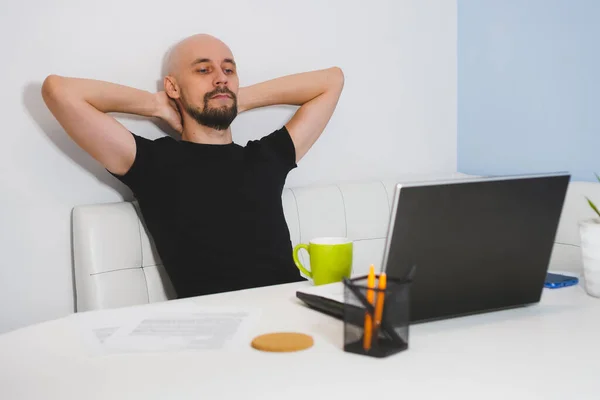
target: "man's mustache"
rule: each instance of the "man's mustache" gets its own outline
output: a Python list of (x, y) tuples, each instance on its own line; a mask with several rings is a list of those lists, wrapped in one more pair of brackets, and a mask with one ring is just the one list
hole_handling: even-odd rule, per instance
[(233, 98), (231, 99), (237, 100), (236, 95), (226, 87), (219, 87), (212, 91), (205, 94), (205, 101), (207, 101), (214, 96), (221, 94), (226, 94)]

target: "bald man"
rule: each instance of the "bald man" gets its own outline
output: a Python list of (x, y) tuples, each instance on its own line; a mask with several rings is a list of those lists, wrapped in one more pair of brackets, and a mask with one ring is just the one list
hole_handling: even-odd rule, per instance
[[(323, 132), (335, 109), (344, 85), (343, 72), (336, 67), (280, 77), (240, 89), (235, 59), (230, 49), (221, 41), (209, 35), (195, 35), (178, 42), (169, 53), (163, 92), (153, 93), (109, 82), (49, 75), (44, 82), (41, 93), (49, 109), (70, 137), (113, 175), (131, 189), (139, 203), (142, 214), (168, 274), (179, 298), (298, 281), (302, 279), (292, 259), (291, 240), (284, 216), (281, 197), (286, 178)], [(238, 114), (248, 110), (279, 104), (300, 106), (290, 120), (269, 132), (256, 133), (261, 137), (242, 146), (233, 141), (230, 125)], [(127, 113), (162, 119), (182, 135), (179, 141), (167, 135), (151, 141), (129, 131), (108, 113)]]

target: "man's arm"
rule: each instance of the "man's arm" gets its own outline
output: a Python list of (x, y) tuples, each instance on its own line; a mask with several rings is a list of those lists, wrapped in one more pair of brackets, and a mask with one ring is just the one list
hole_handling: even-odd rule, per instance
[(240, 89), (238, 97), (239, 109), (242, 112), (255, 108), (279, 104), (296, 105), (301, 106), (286, 125), (294, 143), (296, 151), (296, 163), (304, 156), (320, 136), (330, 119), (336, 107), (344, 85), (344, 76), (341, 68), (334, 67), (327, 69), (290, 75), (245, 87)]
[(168, 110), (169, 98), (163, 93), (153, 93), (113, 83), (88, 79), (72, 78), (50, 75), (45, 80), (42, 86), (42, 96), (49, 109), (68, 135), (84, 150), (105, 167), (109, 171), (118, 175), (123, 175), (129, 170), (135, 158), (136, 148), (134, 139), (125, 127), (114, 118), (108, 115), (109, 112), (118, 112), (150, 117), (163, 117), (177, 130), (179, 115), (174, 109)]

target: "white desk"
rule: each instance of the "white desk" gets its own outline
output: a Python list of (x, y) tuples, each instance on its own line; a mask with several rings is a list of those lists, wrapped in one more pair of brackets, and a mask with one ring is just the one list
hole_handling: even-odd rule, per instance
[(201, 305), (246, 305), (263, 307), (263, 317), (253, 333), (287, 330), (300, 331), (315, 335), (315, 347), (302, 352), (285, 354), (263, 353), (250, 348), (234, 353), (178, 353), (114, 355), (103, 357), (89, 357), (73, 324), (73, 316), (21, 329), (0, 336), (0, 400), (35, 399), (144, 399), (305, 399), (337, 398), (341, 400), (379, 398), (412, 399), (600, 399), (600, 300), (587, 296), (581, 286), (544, 291), (541, 303), (536, 306), (410, 326), (409, 350), (383, 360), (342, 352), (342, 322), (304, 307), (295, 297), (295, 289), (307, 284), (300, 283), (194, 298)]

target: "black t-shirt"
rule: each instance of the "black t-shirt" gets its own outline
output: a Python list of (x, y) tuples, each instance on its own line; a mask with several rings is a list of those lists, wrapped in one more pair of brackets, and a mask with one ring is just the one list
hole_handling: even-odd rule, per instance
[(282, 206), (282, 192), (287, 175), (296, 166), (294, 145), (285, 126), (258, 140), (249, 141), (245, 147), (234, 143), (216, 145), (179, 141), (166, 136), (152, 141), (134, 134), (136, 145), (135, 162), (124, 176), (113, 174), (130, 188), (138, 201), (144, 220), (179, 298), (298, 281), (302, 279), (293, 261), (291, 241)]

